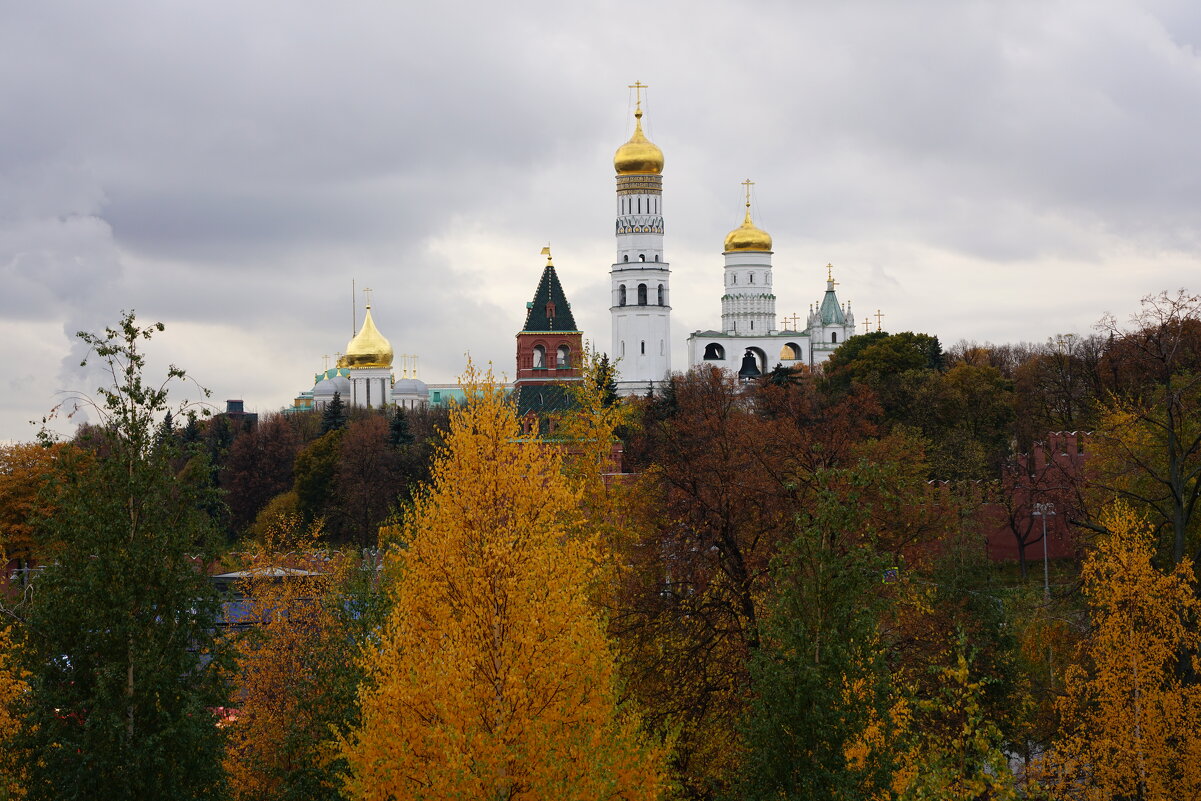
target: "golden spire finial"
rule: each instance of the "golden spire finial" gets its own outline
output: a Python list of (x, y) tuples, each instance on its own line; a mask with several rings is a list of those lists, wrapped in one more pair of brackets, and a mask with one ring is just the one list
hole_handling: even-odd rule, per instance
[(642, 116), (641, 103), (641, 90), (649, 87), (636, 80), (635, 84), (627, 86), (630, 88), (634, 88), (636, 91), (636, 108), (635, 115), (639, 120)]
[(323, 371), (328, 371), (329, 367), (329, 363), (330, 355), (326, 354), (322, 356), (323, 360)]
[(371, 294), (373, 291), (373, 289), (369, 287), (365, 287), (363, 291), (365, 298), (365, 304), (367, 309), (371, 309)]
[(827, 267), (827, 273), (828, 271), (827, 280), (829, 281), (833, 281), (832, 274), (832, 264), (828, 262)]
[(876, 317), (877, 323), (877, 332), (882, 331), (882, 325), (881, 321), (883, 316), (884, 316), (879, 308), (878, 309), (874, 316)]
[(547, 267), (553, 267), (553, 261), (549, 241), (548, 244), (541, 249), (541, 255), (545, 255), (547, 258)]
[(742, 184), (745, 188), (745, 193), (746, 197), (745, 202), (746, 209), (745, 220), (748, 223), (752, 221), (751, 214), (751, 187), (755, 184), (748, 177)]

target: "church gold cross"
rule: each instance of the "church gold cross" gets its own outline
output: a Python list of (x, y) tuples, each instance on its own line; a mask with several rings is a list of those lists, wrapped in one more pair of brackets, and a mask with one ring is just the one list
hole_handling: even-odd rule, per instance
[(882, 331), (882, 326), (881, 322), (883, 315), (880, 309), (878, 309), (874, 316), (876, 317), (877, 323), (877, 331)]
[(863, 324), (865, 328), (865, 334), (870, 333), (870, 318), (863, 320)]
[(628, 85), (628, 88), (634, 88), (636, 91), (636, 103), (638, 108), (640, 109), (641, 101), (641, 90), (644, 89), (649, 88), (648, 85), (643, 84), (639, 81), (636, 80), (635, 84), (631, 85)]
[(366, 307), (369, 308), (371, 307), (371, 294), (373, 291), (373, 289), (369, 287), (365, 287), (363, 291), (365, 297), (366, 303)]
[(745, 187), (746, 199), (746, 205), (749, 210), (751, 203), (751, 188), (755, 183), (748, 178), (741, 184)]
[(841, 285), (832, 278), (832, 264), (828, 262), (827, 267), (827, 280), (833, 286)]

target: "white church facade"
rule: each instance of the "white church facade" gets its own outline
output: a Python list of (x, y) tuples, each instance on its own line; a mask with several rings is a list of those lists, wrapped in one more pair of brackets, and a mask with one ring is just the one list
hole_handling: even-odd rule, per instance
[[(647, 139), (642, 128), (641, 83), (632, 86), (639, 91), (633, 136), (617, 150), (614, 159), (617, 183), (616, 260), (611, 268), (611, 357), (617, 363), (619, 395), (644, 393), (671, 374), (671, 334), (670, 267), (665, 257), (662, 176), (664, 161), (663, 151)], [(750, 377), (770, 371), (776, 365), (814, 367), (827, 359), (834, 350), (856, 332), (850, 303), (840, 304), (829, 264), (824, 296), (811, 306), (801, 328), (799, 315), (784, 319), (777, 318), (772, 259), (772, 237), (752, 223), (750, 181), (746, 180), (746, 208), (743, 223), (727, 235), (724, 244), (723, 293), (720, 300), (721, 322), (718, 328), (694, 331), (687, 339), (688, 366), (713, 365)]]

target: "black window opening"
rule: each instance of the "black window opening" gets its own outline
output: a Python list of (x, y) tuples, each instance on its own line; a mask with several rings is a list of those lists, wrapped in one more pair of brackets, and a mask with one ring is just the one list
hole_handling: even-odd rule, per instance
[(624, 284), (619, 286), (619, 306), (623, 306), (627, 305), (627, 289)]
[(638, 305), (643, 306), (648, 305), (647, 285), (643, 283), (638, 285), (637, 289), (638, 295)]
[(710, 343), (706, 345), (703, 358), (706, 360), (725, 360), (724, 348), (719, 343)]
[(665, 289), (663, 285), (659, 283), (657, 290), (657, 301), (659, 306), (665, 306)]

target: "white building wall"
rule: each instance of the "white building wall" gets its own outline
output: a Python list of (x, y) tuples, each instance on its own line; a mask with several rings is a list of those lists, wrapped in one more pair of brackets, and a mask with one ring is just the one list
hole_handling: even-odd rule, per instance
[(392, 376), (391, 369), (386, 367), (378, 368), (351, 368), (349, 377), (351, 384), (351, 398), (347, 400), (352, 406), (364, 408), (379, 408), (392, 404)]
[[(671, 309), (670, 268), (664, 257), (661, 177), (657, 175), (617, 176), (616, 219), (615, 223), (616, 259), (611, 268), (611, 296), (610, 303), (612, 339), (610, 357), (615, 362), (618, 373), (618, 391), (622, 394), (645, 393), (652, 383), (662, 381), (670, 371), (670, 313)], [(639, 287), (643, 283), (646, 287), (645, 303), (639, 303)]]

